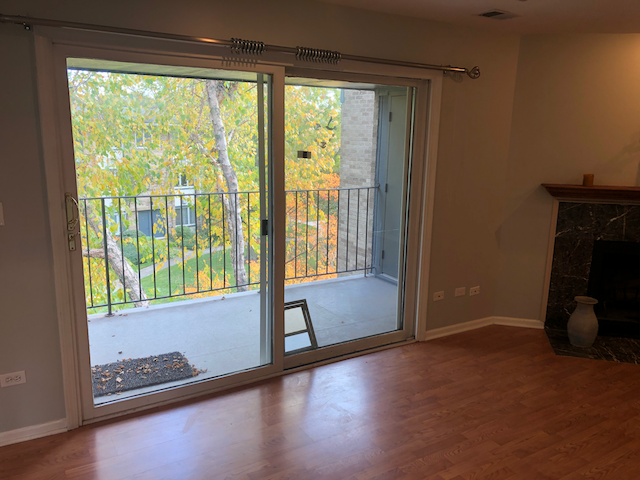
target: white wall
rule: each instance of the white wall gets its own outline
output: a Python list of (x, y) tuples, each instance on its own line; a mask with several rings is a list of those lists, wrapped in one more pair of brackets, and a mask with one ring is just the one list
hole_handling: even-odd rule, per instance
[(50, 239), (46, 208), (46, 194), (39, 142), (32, 35), (20, 29), (0, 27), (0, 63), (2, 70), (0, 77), (0, 201), (4, 206), (5, 226), (0, 227), (0, 374), (26, 370), (27, 384), (0, 389), (0, 432), (58, 419), (64, 417), (64, 404), (61, 387), (62, 377), (54, 294)]
[[(474, 82), (466, 78), (460, 83), (448, 78), (444, 81), (430, 290), (447, 290), (447, 298), (429, 307), (429, 329), (492, 315), (498, 271), (498, 237), (508, 156), (508, 146), (519, 43), (519, 37), (488, 33), (436, 23), (306, 1), (285, 0), (265, 1), (132, 1), (91, 2), (83, 1), (3, 0), (2, 13), (24, 15), (221, 38), (240, 37), (277, 44), (310, 46), (364, 55), (482, 68), (482, 77)], [(29, 384), (0, 390), (0, 432), (60, 418), (64, 413), (54, 296), (51, 285), (52, 270), (42, 158), (39, 150), (32, 36), (16, 25), (0, 25), (0, 63), (1, 145), (0, 201), (4, 202), (8, 226), (0, 228), (0, 373), (26, 369)], [(482, 285), (481, 296), (453, 298), (453, 288), (461, 286)]]
[(500, 239), (500, 268), (495, 315), (535, 319), (540, 317), (552, 205), (552, 200), (540, 183), (581, 183), (583, 173), (594, 173), (596, 185), (638, 185), (640, 157), (640, 35), (535, 35), (522, 37), (514, 105), (503, 223), (495, 233)]

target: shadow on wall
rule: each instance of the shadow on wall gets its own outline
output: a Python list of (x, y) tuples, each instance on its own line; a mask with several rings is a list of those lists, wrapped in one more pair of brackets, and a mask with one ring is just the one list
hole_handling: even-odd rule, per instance
[[(534, 188), (526, 191), (511, 201), (517, 206), (502, 223), (495, 233), (497, 243), (500, 250), (506, 253), (525, 254), (530, 253), (532, 248), (539, 248), (540, 243), (548, 243), (550, 217), (553, 205), (553, 200), (544, 187), (538, 185)], [(517, 242), (510, 242), (511, 234), (517, 234)], [(546, 222), (546, 228), (541, 229), (541, 222)]]
[[(618, 173), (622, 171), (628, 170), (632, 171), (633, 165), (637, 164), (637, 168), (634, 185), (640, 186), (640, 131), (637, 131), (632, 137), (632, 142), (625, 146), (615, 155), (612, 158), (598, 162), (594, 168), (595, 179), (596, 185), (599, 184), (598, 178), (606, 178), (608, 173)], [(630, 179), (634, 177), (629, 176)]]
[[(506, 206), (506, 218), (495, 233), (501, 256), (497, 290), (496, 315), (523, 318), (540, 318), (542, 296), (544, 287), (553, 199), (541, 185), (535, 184), (513, 196)], [(632, 135), (628, 144), (623, 147), (613, 156), (599, 161), (591, 166), (576, 164), (575, 179), (577, 185), (583, 174), (590, 169), (595, 175), (595, 185), (615, 184), (620, 185), (640, 185), (640, 129)], [(543, 180), (552, 183), (556, 180), (552, 176)], [(576, 171), (583, 167), (586, 171)]]
[(497, 290), (496, 315), (529, 319), (539, 319), (540, 316), (550, 229), (550, 222), (554, 200), (540, 184), (534, 188), (526, 191), (513, 199), (513, 204), (518, 205), (507, 217), (495, 233), (501, 256)]
[(443, 74), (446, 79), (449, 79), (455, 82), (455, 83), (459, 83), (463, 82), (465, 76), (460, 72), (450, 72), (444, 71)]

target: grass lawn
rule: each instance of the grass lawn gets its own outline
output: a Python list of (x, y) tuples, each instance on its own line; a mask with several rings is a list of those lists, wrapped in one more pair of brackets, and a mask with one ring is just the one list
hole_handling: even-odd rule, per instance
[[(190, 295), (182, 295), (185, 291), (184, 284), (187, 290), (194, 290), (199, 287), (199, 291), (204, 293), (211, 289), (211, 281), (196, 283), (197, 272), (206, 272), (207, 278), (213, 278), (214, 282), (221, 283), (225, 270), (223, 266), (224, 255), (222, 251), (212, 252), (212, 254), (200, 253), (196, 269), (196, 257), (186, 260), (185, 264), (179, 263), (155, 272), (155, 291), (154, 287), (154, 274), (142, 278), (141, 285), (152, 305), (181, 301), (192, 298)], [(212, 291), (210, 295), (218, 295), (228, 293), (235, 284), (232, 263), (229, 251), (226, 255), (226, 282), (227, 290)], [(247, 264), (247, 272), (253, 282), (259, 282), (259, 266), (253, 264), (250, 272)], [(107, 313), (107, 307), (88, 308), (88, 314)], [(133, 304), (113, 305), (114, 312), (133, 308)], [(114, 302), (122, 301), (120, 288), (120, 298), (115, 290), (111, 292)], [(152, 300), (155, 297), (164, 297), (170, 294), (182, 296)], [(172, 254), (172, 259), (181, 260), (180, 252)], [(114, 271), (110, 270), (111, 278), (117, 278)], [(253, 285), (250, 289), (258, 289), (260, 285)], [(169, 287), (169, 275), (171, 279), (171, 291)], [(137, 275), (137, 266), (132, 266)], [(139, 267), (144, 268), (144, 264)]]
[[(198, 288), (196, 280), (197, 271), (205, 271), (209, 277), (213, 271), (213, 280), (217, 277), (221, 280), (224, 272), (223, 265), (223, 252), (212, 252), (211, 261), (208, 253), (200, 255), (196, 269), (196, 259), (192, 258), (186, 261), (184, 265), (180, 263), (156, 272), (155, 277), (155, 295), (154, 291), (154, 276), (151, 275), (142, 279), (142, 287), (149, 298), (160, 297), (169, 295), (169, 274), (171, 278), (171, 294), (184, 294), (183, 284), (187, 288)], [(234, 286), (235, 282), (230, 255), (226, 255), (226, 286)], [(153, 304), (184, 300), (183, 296), (178, 298), (152, 301)], [(252, 267), (251, 276), (252, 281), (258, 281), (259, 270)], [(211, 289), (211, 283), (199, 284), (200, 291), (205, 291)]]
[[(188, 259), (184, 264), (179, 263), (155, 272), (155, 279), (153, 274), (142, 278), (141, 285), (152, 305), (186, 300), (193, 297), (189, 295), (188, 290), (193, 294), (198, 293), (196, 289), (203, 293), (211, 289), (211, 281), (196, 282), (197, 272), (206, 272), (207, 278), (212, 277), (215, 283), (221, 284), (223, 275), (223, 251), (215, 251), (211, 254), (202, 252), (199, 256), (197, 267), (195, 258)], [(323, 274), (325, 270), (326, 245), (321, 237), (317, 250), (312, 243), (305, 251), (307, 230), (309, 241), (315, 241), (316, 235), (314, 226), (299, 225), (297, 252), (297, 272), (293, 268), (293, 258), (295, 249), (293, 236), (293, 232), (288, 232), (292, 235), (287, 239), (287, 257), (289, 268), (287, 276), (316, 275), (317, 256), (321, 257), (318, 274)], [(226, 260), (226, 290), (213, 291), (209, 295), (220, 295), (230, 292), (235, 283), (230, 253), (227, 249)], [(254, 263), (250, 272), (247, 264), (247, 273), (250, 277), (250, 281), (259, 282), (259, 266)], [(107, 313), (107, 307), (89, 308), (88, 314), (101, 313)], [(117, 292), (112, 291), (112, 298), (114, 302), (122, 302), (122, 289)], [(133, 308), (133, 303), (124, 305), (114, 305), (113, 310), (118, 311)], [(177, 249), (172, 249), (171, 255), (172, 259), (181, 261), (181, 252)], [(152, 265), (152, 261), (139, 265), (141, 269)], [(170, 294), (178, 296), (153, 300), (153, 298), (170, 296)], [(260, 285), (252, 285), (251, 290), (257, 290)], [(131, 265), (137, 275), (138, 266)], [(115, 272), (111, 271), (111, 278), (117, 278)], [(171, 288), (169, 288), (169, 277), (171, 277)], [(329, 245), (330, 250), (335, 246)]]

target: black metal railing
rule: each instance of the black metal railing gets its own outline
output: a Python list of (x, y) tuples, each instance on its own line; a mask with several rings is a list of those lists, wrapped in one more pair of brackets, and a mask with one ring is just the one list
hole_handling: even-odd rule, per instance
[[(87, 309), (93, 312), (105, 312), (111, 316), (114, 307), (129, 304), (142, 307), (150, 302), (172, 301), (176, 298), (206, 296), (212, 292), (229, 293), (260, 288), (261, 227), (259, 191), (196, 193), (183, 189), (177, 194), (80, 198), (81, 229)], [(299, 283), (323, 277), (371, 272), (373, 257), (373, 212), (376, 186), (286, 191), (287, 212), (285, 276), (288, 283)]]
[[(377, 187), (353, 187), (347, 188), (300, 190), (287, 190), (287, 264), (294, 267), (286, 270), (286, 280), (296, 280), (329, 275), (362, 272), (369, 272), (372, 268), (373, 216), (374, 198)], [(311, 237), (308, 235), (311, 227)]]

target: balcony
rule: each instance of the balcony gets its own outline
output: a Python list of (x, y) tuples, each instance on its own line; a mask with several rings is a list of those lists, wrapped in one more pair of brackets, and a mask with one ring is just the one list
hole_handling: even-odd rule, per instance
[[(143, 309), (126, 310), (126, 315), (109, 317), (99, 314), (89, 315), (90, 354), (93, 365), (105, 364), (124, 358), (140, 358), (178, 351), (200, 370), (207, 370), (195, 379), (199, 381), (251, 368), (260, 364), (259, 351), (260, 334), (259, 297), (256, 291), (228, 295), (212, 297), (153, 306)], [(326, 346), (396, 330), (396, 286), (389, 282), (372, 276), (359, 275), (288, 286), (285, 291), (285, 301), (306, 298), (319, 346)], [(121, 398), (188, 383), (193, 380), (186, 379), (124, 392)], [(112, 397), (97, 397), (96, 404), (109, 401)]]
[[(80, 198), (85, 283), (91, 358), (92, 365), (101, 365), (127, 358), (140, 358), (180, 351), (200, 372), (199, 380), (248, 369), (260, 365), (260, 319), (261, 251), (262, 227), (259, 209), (259, 192), (203, 193), (178, 191), (170, 195)], [(396, 330), (397, 285), (376, 268), (376, 236), (373, 224), (376, 187), (347, 188), (287, 191), (286, 281), (285, 301), (306, 299), (319, 347), (327, 346)], [(185, 379), (123, 392), (125, 397), (193, 381)], [(96, 403), (113, 400), (107, 397), (96, 397)]]

